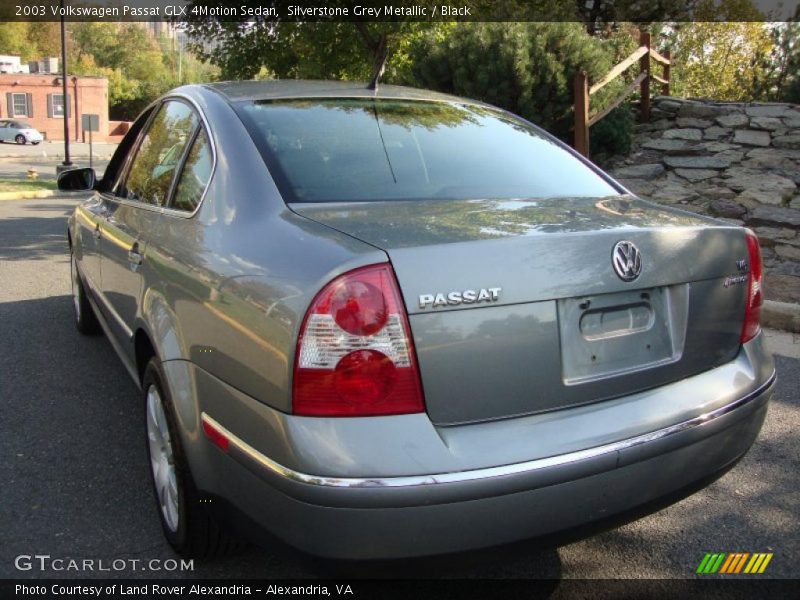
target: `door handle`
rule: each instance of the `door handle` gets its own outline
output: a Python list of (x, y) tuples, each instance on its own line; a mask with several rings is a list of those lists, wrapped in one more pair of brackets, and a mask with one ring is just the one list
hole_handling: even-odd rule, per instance
[(92, 233), (92, 236), (97, 240), (99, 240), (101, 236), (100, 225), (101, 224), (97, 223)]
[(142, 254), (140, 254), (138, 242), (135, 242), (131, 248), (128, 253), (128, 261), (133, 265), (141, 265), (143, 258)]

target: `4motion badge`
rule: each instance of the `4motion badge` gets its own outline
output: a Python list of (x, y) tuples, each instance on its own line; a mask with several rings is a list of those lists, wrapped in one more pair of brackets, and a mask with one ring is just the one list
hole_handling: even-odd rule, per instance
[(747, 282), (749, 278), (747, 261), (744, 259), (738, 259), (736, 262), (737, 271), (744, 274), (726, 277), (723, 283), (723, 287), (728, 288), (734, 285)]

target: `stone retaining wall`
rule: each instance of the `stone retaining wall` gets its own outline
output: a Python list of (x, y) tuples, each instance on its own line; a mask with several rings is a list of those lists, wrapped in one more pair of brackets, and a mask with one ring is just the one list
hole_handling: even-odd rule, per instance
[(760, 238), (766, 272), (765, 292), (768, 299), (800, 303), (800, 106), (787, 104), (745, 103), (722, 103), (703, 100), (657, 97), (653, 99), (652, 122), (638, 125), (631, 155), (612, 161), (609, 170), (636, 194), (660, 203), (675, 205), (693, 212), (715, 216), (753, 229)]

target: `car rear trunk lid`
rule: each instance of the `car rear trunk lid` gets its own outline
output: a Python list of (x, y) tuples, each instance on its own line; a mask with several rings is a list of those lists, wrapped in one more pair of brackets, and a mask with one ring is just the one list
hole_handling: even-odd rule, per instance
[[(540, 200), (454, 200), (320, 204), (292, 204), (292, 210), (385, 250), (396, 272), (408, 312), (418, 357), (428, 413), (435, 423), (444, 425), (512, 417), (605, 400), (681, 379), (731, 360), (738, 350), (746, 291), (736, 261), (748, 258), (743, 231), (717, 221), (655, 205), (626, 195), (603, 198), (560, 198)], [(612, 250), (619, 241), (631, 241), (641, 254), (641, 274), (633, 281), (625, 281), (613, 270)]]

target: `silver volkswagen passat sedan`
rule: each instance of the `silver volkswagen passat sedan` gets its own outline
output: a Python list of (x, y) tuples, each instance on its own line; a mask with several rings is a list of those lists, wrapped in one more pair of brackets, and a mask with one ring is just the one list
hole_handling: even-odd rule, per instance
[(476, 548), (555, 533), (663, 501), (719, 476), (749, 450), (764, 420), (776, 373), (760, 332), (762, 269), (758, 239), (746, 228), (643, 201), (553, 137), (518, 117), (480, 102), (414, 89), (335, 82), (272, 81), (179, 87), (150, 106), (134, 123), (99, 182), (88, 168), (62, 173), (60, 188), (94, 190), (68, 220), (75, 319), (81, 333), (105, 332), (141, 392), (154, 490), (165, 535), (177, 551), (194, 557), (226, 551), (235, 531), (268, 532), (312, 554), (350, 559), (418, 556)]

